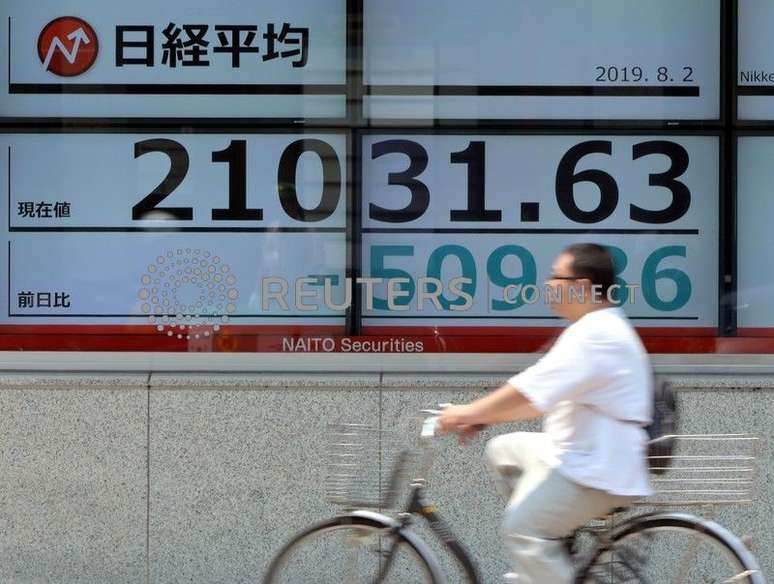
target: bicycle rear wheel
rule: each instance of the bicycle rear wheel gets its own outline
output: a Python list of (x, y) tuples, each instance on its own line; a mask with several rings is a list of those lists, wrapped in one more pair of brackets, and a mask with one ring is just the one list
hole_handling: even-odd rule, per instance
[(746, 584), (765, 584), (762, 574), (753, 556), (736, 536), (718, 524), (685, 514), (662, 514), (636, 518), (613, 534), (610, 549), (601, 551), (579, 575), (577, 581), (589, 584), (718, 584), (723, 583)]
[[(389, 525), (373, 519), (360, 517), (338, 517), (315, 526), (298, 535), (275, 557), (264, 579), (264, 584), (377, 584), (443, 584), (432, 562), (414, 541), (400, 533), (389, 533)], [(396, 545), (386, 578), (378, 580), (388, 552)]]

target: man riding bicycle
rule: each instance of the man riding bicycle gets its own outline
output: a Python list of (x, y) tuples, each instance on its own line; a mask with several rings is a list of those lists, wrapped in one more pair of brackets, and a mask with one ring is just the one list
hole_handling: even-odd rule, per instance
[(514, 572), (506, 576), (510, 581), (525, 584), (569, 584), (573, 578), (573, 570), (562, 539), (587, 522), (650, 493), (646, 455), (647, 434), (643, 428), (651, 421), (653, 393), (652, 374), (648, 356), (637, 334), (620, 308), (610, 301), (615, 279), (612, 259), (604, 247), (594, 244), (574, 244), (565, 249), (555, 260), (547, 282), (552, 309), (571, 323), (541, 360), (488, 395), (465, 405), (453, 405), (444, 410), (440, 420), (440, 429), (470, 438), (483, 426), (545, 416), (543, 433), (519, 432), (500, 436), (487, 443), (486, 459), (499, 491), (508, 499), (503, 525), (504, 537)]

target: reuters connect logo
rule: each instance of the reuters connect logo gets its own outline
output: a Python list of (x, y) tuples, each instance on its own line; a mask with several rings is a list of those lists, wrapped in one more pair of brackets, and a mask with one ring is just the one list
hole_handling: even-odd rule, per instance
[(95, 61), (97, 56), (99, 47), (96, 33), (90, 24), (80, 18), (69, 16), (53, 19), (44, 27), (39, 36), (37, 45), (39, 57), (44, 69), (59, 76), (70, 77), (80, 75), (89, 69)]

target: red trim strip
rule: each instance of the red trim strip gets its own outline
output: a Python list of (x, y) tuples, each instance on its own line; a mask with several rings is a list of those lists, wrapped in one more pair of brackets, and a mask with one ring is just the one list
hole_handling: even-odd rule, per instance
[[(152, 325), (0, 325), (0, 335), (15, 334), (38, 334), (43, 335), (52, 334), (59, 335), (63, 334), (100, 335), (144, 335), (165, 336)], [(218, 334), (224, 334), (225, 330), (232, 334), (281, 334), (285, 335), (306, 334), (343, 334), (343, 327), (335, 325), (297, 325), (293, 324), (281, 325), (229, 325), (222, 326)]]
[[(363, 334), (390, 335), (428, 335), (435, 336), (448, 335), (471, 336), (491, 336), (502, 337), (508, 335), (521, 336), (557, 336), (565, 327), (436, 327), (420, 326), (416, 327), (378, 326), (363, 327)], [(718, 333), (718, 329), (714, 327), (636, 327), (641, 337), (688, 336), (715, 337)]]
[(741, 327), (736, 330), (739, 337), (774, 337), (774, 328), (747, 327), (743, 328)]
[[(341, 326), (307, 325), (227, 325), (212, 336), (189, 340), (170, 337), (147, 325), (1, 325), (0, 330), (0, 350), (51, 351), (148, 351), (171, 352), (395, 352), (529, 353), (545, 351), (562, 329), (558, 327), (438, 327), (367, 327), (361, 337), (344, 337)], [(648, 350), (654, 353), (737, 353), (774, 354), (774, 329), (740, 329), (740, 337), (718, 337), (715, 328), (644, 328), (638, 329)]]

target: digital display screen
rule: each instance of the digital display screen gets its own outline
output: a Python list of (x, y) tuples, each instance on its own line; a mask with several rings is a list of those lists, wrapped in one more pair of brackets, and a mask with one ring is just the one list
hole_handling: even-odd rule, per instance
[(383, 280), (363, 289), (364, 326), (459, 326), (484, 327), (557, 326), (544, 282), (550, 273), (552, 260), (570, 243), (594, 241), (610, 247), (616, 264), (620, 299), (637, 326), (717, 328), (718, 260), (718, 185), (719, 139), (712, 136), (496, 135), (498, 134), (368, 134), (363, 141), (362, 263), (364, 276)]
[(615, 260), (616, 282), (613, 293), (652, 352), (770, 351), (773, 344), (756, 344), (774, 325), (764, 299), (768, 277), (755, 268), (774, 212), (767, 203), (774, 138), (765, 134), (774, 118), (774, 68), (769, 31), (774, 9), (767, 0), (530, 0), (436, 1), (428, 0), (306, 0), (299, 2), (224, 3), (139, 0), (126, 6), (80, 0), (0, 5), (0, 117), (0, 169), (8, 203), (0, 205), (6, 295), (0, 309), (0, 345), (8, 349), (98, 349), (101, 338), (114, 350), (184, 350), (185, 341), (213, 351), (345, 351), (356, 345), (370, 352), (537, 352), (567, 324), (552, 311), (549, 278), (554, 258), (571, 243), (593, 242), (607, 246)]
[(743, 136), (738, 139), (737, 196), (737, 254), (738, 288), (736, 307), (737, 313), (737, 325), (743, 334), (763, 334), (767, 336), (774, 334), (774, 308), (771, 301), (774, 284), (770, 273), (761, 260), (763, 254), (774, 246), (774, 233), (771, 226), (774, 215), (774, 204), (770, 190), (774, 180), (774, 136)]
[(474, 4), (456, 0), (444, 2), (441, 10), (435, 0), (394, 0), (390, 2), (364, 1), (364, 108), (366, 116), (375, 120), (410, 119), (647, 120), (715, 120), (719, 119), (721, 0), (655, 0), (644, 2), (637, 0), (491, 0)]
[(144, 325), (175, 338), (206, 338), (225, 325), (330, 325), (342, 332), (345, 309), (347, 135), (340, 133), (274, 133), (239, 135), (39, 134), (1, 135), (3, 185), (7, 185), (7, 219), (2, 226), (8, 254), (2, 270), (8, 289), (0, 319), (4, 325), (86, 324), (103, 326)]
[(141, 0), (126, 3), (96, 2), (89, 0), (39, 0), (33, 3), (4, 2), (0, 10), (0, 43), (8, 57), (0, 60), (0, 117), (169, 118), (343, 118), (346, 114), (346, 52), (347, 0), (307, 0), (298, 3), (267, 0), (259, 3), (167, 1)]
[(771, 27), (774, 22), (774, 5), (766, 0), (744, 0), (738, 4), (738, 39), (737, 118), (743, 121), (774, 121), (774, 58), (772, 51)]

